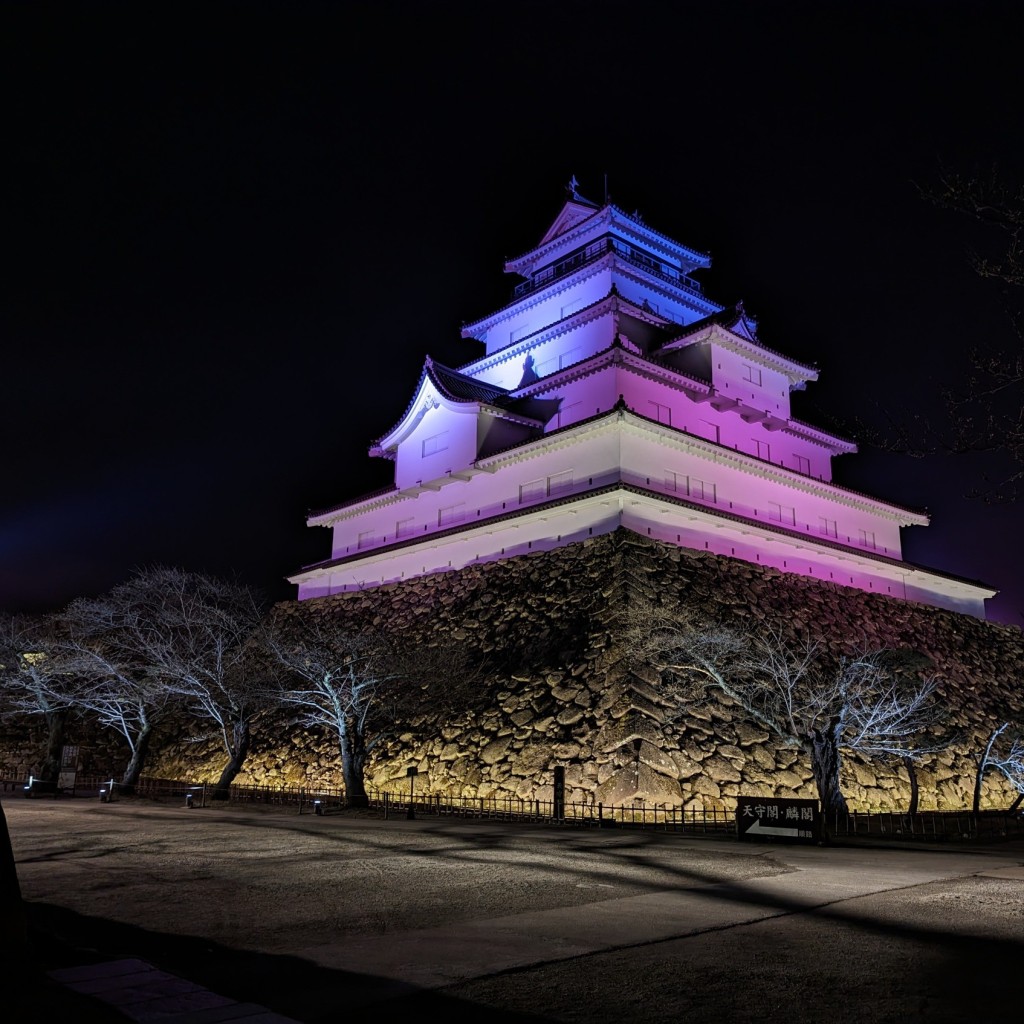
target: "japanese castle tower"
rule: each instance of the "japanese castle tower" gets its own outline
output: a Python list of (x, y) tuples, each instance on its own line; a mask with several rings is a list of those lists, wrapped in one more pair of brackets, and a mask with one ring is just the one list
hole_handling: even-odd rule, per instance
[(984, 601), (996, 592), (979, 584), (902, 561), (901, 528), (928, 525), (927, 516), (832, 483), (832, 458), (857, 451), (852, 442), (792, 417), (789, 396), (817, 379), (817, 370), (760, 343), (756, 323), (740, 306), (725, 308), (707, 298), (692, 274), (711, 265), (708, 257), (667, 237), (609, 202), (597, 204), (581, 196), (573, 179), (561, 210), (535, 248), (505, 263), (505, 271), (520, 278), (509, 303), (461, 330), (482, 354), (456, 369), (427, 359), (408, 407), (392, 428), (370, 446), (370, 454), (395, 462), (393, 487), (309, 515), (308, 525), (333, 530), (331, 556), (292, 575), (300, 601), (562, 546), (622, 528), (677, 546), (706, 551), (850, 587), (985, 617)]

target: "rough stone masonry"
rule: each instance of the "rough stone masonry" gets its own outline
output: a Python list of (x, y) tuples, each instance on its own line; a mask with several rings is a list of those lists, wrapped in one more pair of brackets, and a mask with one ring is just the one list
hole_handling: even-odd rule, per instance
[[(723, 697), (681, 712), (660, 692), (657, 672), (627, 663), (616, 637), (616, 612), (633, 596), (656, 596), (668, 606), (697, 603), (731, 622), (769, 620), (825, 637), (834, 646), (857, 639), (870, 647), (909, 647), (931, 658), (947, 713), (939, 731), (958, 736), (954, 745), (920, 763), (920, 809), (955, 810), (971, 808), (977, 755), (994, 724), (1024, 714), (1019, 683), (1024, 667), (1024, 637), (1020, 629), (656, 542), (622, 530), (577, 544), (315, 601), (318, 613), (345, 622), (397, 625), (410, 643), (432, 646), (460, 640), (489, 664), (465, 707), (411, 712), (395, 735), (372, 751), (367, 776), (370, 789), (407, 793), (407, 768), (417, 766), (416, 794), (551, 800), (555, 766), (564, 766), (567, 802), (610, 806), (643, 804), (732, 809), (737, 794), (815, 798), (810, 764), (798, 749), (780, 746)], [(341, 784), (337, 748), (331, 737), (299, 729), (278, 717), (260, 723), (241, 784), (335, 786)], [(216, 779), (225, 758), (217, 736), (192, 721), (173, 724), (156, 742), (146, 774), (163, 778)], [(842, 788), (852, 810), (905, 810), (909, 799), (909, 777), (897, 761), (846, 756)], [(1017, 794), (994, 773), (984, 783), (982, 808), (1005, 809)], [(8, 763), (26, 755), (24, 738), (18, 753), (5, 743)]]

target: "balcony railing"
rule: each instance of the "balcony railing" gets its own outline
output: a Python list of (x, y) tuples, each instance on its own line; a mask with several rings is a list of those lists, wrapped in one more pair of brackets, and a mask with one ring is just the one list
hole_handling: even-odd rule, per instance
[(582, 249), (578, 250), (559, 262), (544, 269), (532, 278), (517, 285), (513, 291), (513, 299), (519, 299), (599, 259), (612, 250), (625, 261), (670, 284), (697, 297), (704, 298), (699, 283), (683, 277), (681, 273), (652, 258), (613, 238), (603, 238)]

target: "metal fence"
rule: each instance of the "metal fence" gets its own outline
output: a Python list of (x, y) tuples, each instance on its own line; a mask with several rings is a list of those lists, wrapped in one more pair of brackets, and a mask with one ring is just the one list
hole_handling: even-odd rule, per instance
[(371, 808), (379, 809), (385, 816), (428, 816), (589, 827), (623, 827), (691, 834), (735, 834), (735, 812), (713, 808), (687, 808), (669, 805), (649, 805), (640, 801), (627, 805), (605, 805), (601, 803), (568, 803), (511, 797), (455, 797), (436, 795), (416, 797), (400, 793), (383, 792), (369, 794)]
[(1018, 812), (984, 811), (977, 814), (965, 811), (904, 813), (893, 812), (851, 812), (845, 815), (839, 815), (825, 824), (832, 838), (873, 838), (939, 841), (950, 839), (963, 839), (996, 838), (1024, 835), (1024, 817)]
[[(728, 835), (735, 833), (735, 812), (720, 809), (687, 808), (669, 805), (649, 805), (639, 801), (629, 805), (605, 805), (601, 803), (563, 803), (507, 796), (459, 797), (368, 789), (367, 808), (387, 818), (402, 817), (473, 818), (483, 820), (596, 827), (620, 827), (650, 829), (679, 833)], [(236, 805), (260, 804), (294, 808), (300, 814), (332, 814), (346, 807), (345, 790), (339, 787), (274, 786), (249, 786), (232, 784), (228, 789), (227, 800)], [(207, 806), (213, 802), (216, 785), (209, 783), (142, 777), (131, 791), (132, 795), (159, 801), (180, 801), (192, 806)], [(128, 788), (115, 780), (104, 780), (98, 791), (101, 799), (116, 800), (128, 792)]]
[[(640, 801), (625, 805), (545, 801), (511, 796), (461, 797), (436, 794), (416, 794), (413, 787), (406, 791), (368, 790), (368, 809), (386, 818), (458, 818), (577, 827), (642, 829), (692, 836), (736, 837), (736, 811), (714, 808), (684, 807), (665, 804), (653, 805)], [(822, 821), (828, 838), (939, 841), (963, 839), (994, 839), (1024, 835), (1024, 814), (1019, 810), (1012, 812), (925, 811), (911, 815), (897, 812), (852, 812)], [(40, 787), (17, 771), (3, 771), (0, 776), (4, 789), (22, 791), (28, 796), (97, 796), (104, 802), (115, 801), (130, 791), (135, 796), (194, 807), (211, 805), (216, 787), (213, 783), (143, 777), (130, 790), (115, 779), (96, 775), (77, 775), (73, 791)], [(225, 799), (234, 805), (273, 805), (295, 809), (300, 814), (333, 814), (347, 806), (343, 787), (230, 785)]]

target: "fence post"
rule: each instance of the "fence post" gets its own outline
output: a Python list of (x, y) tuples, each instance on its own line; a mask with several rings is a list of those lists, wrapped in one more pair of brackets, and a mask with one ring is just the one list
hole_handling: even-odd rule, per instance
[(553, 817), (557, 820), (562, 821), (565, 817), (565, 777), (566, 771), (564, 765), (558, 765), (554, 767), (553, 806)]

